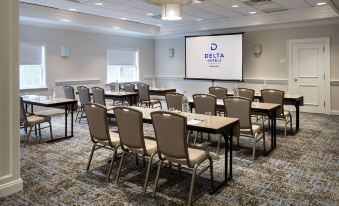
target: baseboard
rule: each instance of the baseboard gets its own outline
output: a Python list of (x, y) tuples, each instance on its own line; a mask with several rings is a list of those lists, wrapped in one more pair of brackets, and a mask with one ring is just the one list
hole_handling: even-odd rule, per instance
[(331, 110), (331, 115), (339, 115), (339, 110)]
[(17, 192), (23, 190), (23, 182), (21, 178), (18, 179), (13, 181), (12, 181), (2, 185), (0, 185), (0, 197), (5, 197), (9, 195)]

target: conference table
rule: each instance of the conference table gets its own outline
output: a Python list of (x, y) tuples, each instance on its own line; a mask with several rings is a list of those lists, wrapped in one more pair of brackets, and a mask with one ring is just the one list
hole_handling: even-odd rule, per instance
[[(256, 102), (258, 103), (252, 103), (251, 110), (253, 114), (262, 114), (269, 117), (270, 121), (270, 126), (271, 132), (270, 130), (271, 136), (271, 148), (264, 154), (267, 155), (276, 149), (276, 114), (277, 110), (282, 106), (278, 104), (268, 103)], [(222, 99), (217, 99), (217, 103), (216, 105), (218, 110), (224, 111), (225, 109), (224, 103)], [(190, 110), (192, 113), (194, 106), (195, 108), (194, 102), (192, 98), (189, 99), (189, 104)]]
[[(28, 108), (30, 105), (30, 112), (28, 113), (34, 114), (34, 106), (39, 106), (43, 107), (52, 108), (64, 109), (65, 121), (64, 133), (64, 137), (59, 138), (48, 141), (47, 142), (55, 141), (70, 138), (74, 136), (73, 133), (74, 126), (73, 123), (73, 111), (76, 107), (77, 103), (77, 100), (71, 99), (59, 98), (55, 98), (47, 96), (27, 95), (23, 96), (22, 96), (26, 112), (28, 112)], [(69, 110), (71, 114), (70, 136), (68, 133), (68, 120)]]
[[(235, 118), (224, 117), (218, 116), (213, 116), (211, 117), (207, 115), (191, 113), (177, 112), (182, 115), (187, 117), (187, 129), (189, 130), (209, 133), (216, 134), (222, 134), (224, 138), (225, 142), (225, 160), (224, 179), (209, 193), (213, 194), (217, 191), (222, 187), (227, 185), (227, 183), (233, 176), (232, 167), (233, 159), (232, 155), (233, 151), (233, 136), (234, 130), (239, 130), (239, 119)], [(131, 108), (141, 111), (143, 114), (143, 122), (152, 124), (151, 112), (156, 111), (160, 111), (157, 109), (147, 108), (131, 106)], [(114, 111), (111, 110), (107, 112), (109, 117), (115, 117)], [(227, 156), (229, 151), (229, 157)]]
[[(295, 107), (296, 111), (296, 119), (295, 117), (296, 127), (295, 132), (298, 132), (300, 128), (300, 106), (303, 106), (304, 104), (304, 98), (302, 95), (286, 94), (285, 93), (284, 100), (284, 105), (292, 105)], [(262, 99), (261, 92), (255, 92), (254, 98), (262, 101)], [(234, 96), (234, 93), (229, 92), (227, 95), (230, 96)]]
[[(138, 92), (127, 92), (123, 91), (119, 92), (113, 91), (105, 91), (105, 99), (120, 100), (122, 101), (127, 100), (129, 103), (129, 105), (133, 105), (136, 101), (138, 96)], [(93, 94), (91, 91), (90, 93), (91, 97)], [(79, 94), (78, 90), (76, 93), (77, 94)]]
[(170, 88), (158, 88), (153, 87), (149, 88), (150, 95), (152, 95), (165, 96), (167, 92), (168, 93), (176, 92), (176, 89)]

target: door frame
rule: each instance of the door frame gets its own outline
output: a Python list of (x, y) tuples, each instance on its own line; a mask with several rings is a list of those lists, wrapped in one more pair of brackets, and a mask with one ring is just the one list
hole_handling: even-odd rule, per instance
[(288, 75), (288, 90), (290, 94), (293, 90), (292, 86), (293, 82), (292, 61), (293, 57), (292, 58), (293, 52), (293, 45), (297, 43), (317, 43), (322, 42), (324, 45), (324, 75), (325, 73), (324, 85), (325, 93), (324, 91), (325, 105), (325, 114), (330, 114), (331, 112), (331, 106), (330, 85), (330, 38), (328, 37), (323, 37), (319, 38), (315, 38), (297, 39), (288, 40), (287, 42), (288, 62), (288, 68), (289, 66)]

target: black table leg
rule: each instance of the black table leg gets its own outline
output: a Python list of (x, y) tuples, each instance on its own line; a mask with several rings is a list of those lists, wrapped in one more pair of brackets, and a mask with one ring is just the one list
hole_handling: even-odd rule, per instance
[(230, 157), (229, 164), (230, 165), (229, 172), (229, 180), (233, 178), (232, 166), (233, 160), (232, 154), (233, 152), (233, 129), (231, 129), (229, 133), (229, 137), (230, 145), (229, 144), (230, 150), (229, 149), (230, 153)]
[(68, 112), (68, 106), (66, 103), (65, 108), (65, 137), (67, 137), (68, 133), (67, 128), (67, 124), (68, 120), (67, 122)]
[(299, 102), (296, 102), (295, 106), (296, 108), (296, 134), (299, 130), (299, 126), (300, 114), (300, 107)]
[(74, 127), (73, 120), (74, 116), (73, 118), (74, 108), (74, 104), (71, 104), (71, 135), (73, 138), (73, 129)]
[(265, 157), (267, 155), (275, 149), (276, 133), (276, 116), (275, 112), (271, 112), (273, 113), (269, 113), (268, 116), (270, 121), (270, 125), (271, 141), (271, 146), (270, 150), (269, 150), (265, 153), (264, 154)]
[(68, 135), (68, 109), (69, 105), (67, 104), (65, 104), (65, 127), (64, 131), (65, 133), (64, 137), (59, 138), (55, 139), (53, 138), (52, 140), (46, 141), (48, 142), (61, 141), (59, 140), (67, 139), (73, 137), (73, 112), (74, 106), (72, 103), (71, 110), (71, 116), (72, 114), (71, 118), (72, 122), (71, 120), (71, 135)]

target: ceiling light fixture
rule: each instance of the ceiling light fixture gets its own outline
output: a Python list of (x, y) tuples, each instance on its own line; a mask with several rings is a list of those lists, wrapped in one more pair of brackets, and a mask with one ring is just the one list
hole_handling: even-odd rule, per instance
[(328, 4), (325, 2), (319, 2), (315, 5), (320, 6)]
[(60, 19), (60, 21), (67, 23), (72, 22), (70, 20), (66, 19)]
[[(193, 3), (198, 3), (198, 1), (194, 0), (147, 0), (151, 3), (156, 5), (161, 6), (162, 10), (161, 20), (167, 20), (171, 21), (176, 20), (181, 20), (182, 18), (181, 13), (181, 9), (183, 5), (185, 5)], [(205, 0), (199, 0), (199, 4), (200, 3)]]
[(103, 6), (104, 4), (101, 2), (96, 2), (95, 5), (99, 6)]
[(153, 16), (155, 14), (151, 13), (146, 13), (147, 16)]
[(253, 11), (251, 12), (248, 13), (250, 14), (256, 14), (258, 12)]
[(204, 19), (200, 18), (198, 18), (194, 20), (198, 21), (202, 21)]
[(121, 27), (115, 26), (112, 28), (117, 30), (121, 29)]
[(230, 7), (234, 8), (238, 8), (240, 6), (238, 5), (233, 5)]
[(125, 17), (123, 17), (119, 19), (123, 20), (127, 20), (127, 18)]
[(76, 11), (78, 10), (74, 8), (70, 8), (67, 10), (72, 11)]

